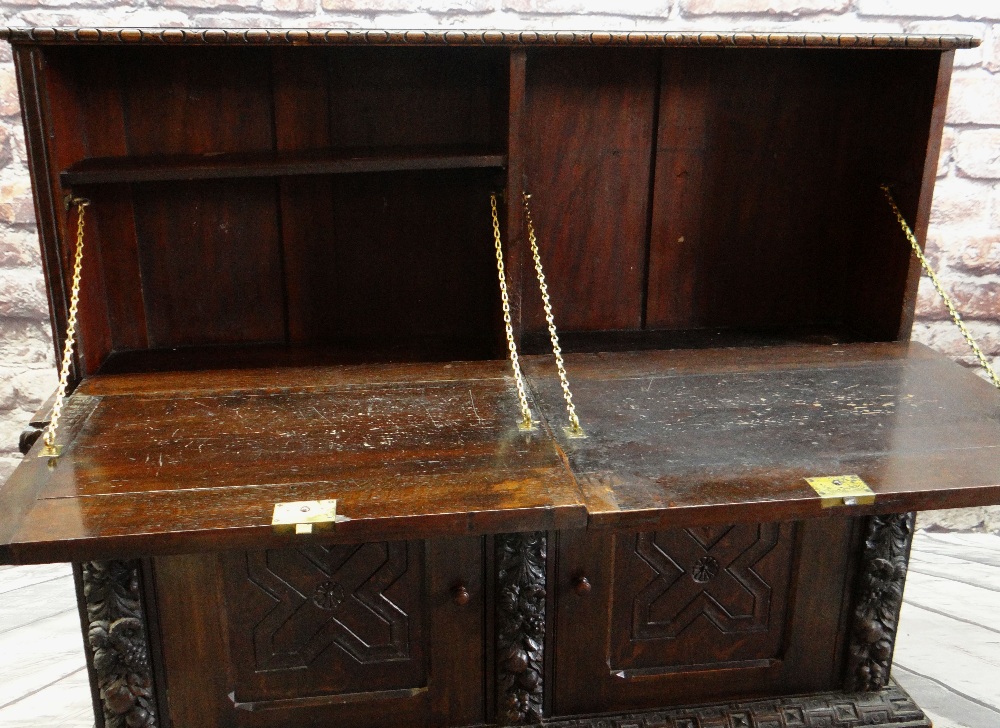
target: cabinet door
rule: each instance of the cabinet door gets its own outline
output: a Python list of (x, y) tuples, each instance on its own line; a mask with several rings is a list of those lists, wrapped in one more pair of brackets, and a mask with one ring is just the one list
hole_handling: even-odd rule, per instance
[(553, 713), (562, 715), (648, 708), (834, 688), (841, 670), (840, 626), (843, 622), (853, 526), (846, 518), (793, 523), (742, 524), (656, 531), (559, 532), (556, 596)]
[[(338, 545), (307, 544), (302, 547), (231, 553), (220, 556), (170, 557), (155, 561), (169, 707), (175, 725), (206, 726), (336, 725), (340, 726), (463, 725), (483, 722), (483, 648), (482, 541), (476, 538)], [(182, 595), (195, 589), (197, 599)]]

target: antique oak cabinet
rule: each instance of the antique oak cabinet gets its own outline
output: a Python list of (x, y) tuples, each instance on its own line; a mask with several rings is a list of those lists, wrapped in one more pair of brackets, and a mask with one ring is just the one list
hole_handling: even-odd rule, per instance
[[(21, 438), (27, 456), (0, 492), (0, 563), (74, 562), (98, 722), (110, 727), (547, 725), (694, 728), (766, 728), (930, 725), (889, 674), (915, 510), (1000, 503), (1000, 395), (986, 381), (909, 339), (920, 267), (880, 186), (885, 185), (921, 240), (927, 225), (953, 55), (976, 44), (970, 37), (874, 35), (7, 29), (0, 36), (13, 44), (55, 338), (60, 352), (70, 329), (78, 339), (55, 437), (61, 455), (40, 458), (51, 402)], [(579, 430), (569, 420), (535, 272), (534, 238), (554, 309)], [(337, 499), (336, 509), (312, 524), (273, 520), (276, 506)], [(69, 327), (80, 212), (85, 212), (77, 326)], [(506, 300), (531, 425), (526, 427), (503, 316)], [(832, 496), (816, 478), (831, 478), (856, 490)]]

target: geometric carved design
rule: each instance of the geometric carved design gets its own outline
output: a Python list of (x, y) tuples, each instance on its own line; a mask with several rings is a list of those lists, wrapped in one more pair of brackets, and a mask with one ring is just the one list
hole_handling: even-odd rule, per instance
[(282, 670), (306, 667), (332, 645), (338, 646), (358, 663), (367, 664), (409, 659), (409, 616), (384, 594), (408, 569), (408, 548), (406, 542), (381, 542), (356, 545), (319, 546), (251, 552), (247, 554), (249, 582), (273, 600), (274, 606), (252, 630), (257, 670)]
[(674, 639), (702, 615), (723, 634), (740, 634), (766, 631), (770, 620), (771, 588), (753, 568), (778, 544), (779, 528), (778, 524), (761, 524), (757, 526), (722, 526), (639, 533), (636, 537), (635, 552), (656, 574), (636, 596), (633, 603), (633, 638), (638, 639)]
[(545, 728), (858, 728), (862, 726), (881, 726), (887, 728), (930, 728), (931, 723), (907, 694), (894, 683), (878, 692), (863, 694), (829, 693), (792, 698), (783, 698), (742, 703), (677, 708), (636, 714), (545, 722)]
[(140, 589), (140, 563), (136, 561), (101, 561), (82, 563), (82, 578), (89, 626), (87, 638), (93, 654), (93, 665), (101, 698), (105, 728), (155, 728), (157, 723), (153, 682), (145, 622)]
[(888, 682), (915, 520), (915, 513), (873, 515), (868, 521), (855, 607), (853, 625), (851, 629), (846, 684), (848, 690), (873, 691), (884, 687)]
[(537, 723), (542, 720), (545, 620), (546, 574), (546, 536), (544, 532), (497, 535), (496, 540), (497, 573), (496, 619), (497, 628), (497, 704), (498, 722), (502, 725)]

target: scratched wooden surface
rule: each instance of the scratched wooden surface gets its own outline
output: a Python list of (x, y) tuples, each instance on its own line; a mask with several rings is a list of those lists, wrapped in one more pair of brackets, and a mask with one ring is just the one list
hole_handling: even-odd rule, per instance
[(156, 373), (94, 377), (84, 382), (71, 399), (60, 437), (67, 447), (57, 464), (26, 457), (0, 495), (0, 505), (9, 517), (0, 524), (0, 563), (17, 563), (102, 558), (125, 552), (159, 554), (289, 543), (291, 538), (271, 531), (273, 503), (337, 497), (342, 517), (324, 536), (341, 542), (579, 527), (664, 527), (818, 517), (825, 511), (804, 477), (855, 473), (877, 493), (875, 506), (854, 506), (852, 514), (970, 506), (1000, 499), (1000, 403), (989, 384), (922, 345), (889, 343), (570, 355), (567, 359), (587, 439), (565, 438), (562, 395), (548, 357), (525, 357), (525, 369), (545, 424), (531, 433), (518, 432), (517, 397), (505, 361)]
[[(1000, 535), (920, 532), (915, 537), (895, 658), (894, 676), (933, 719), (935, 728), (996, 728), (1000, 723), (1000, 692), (996, 678), (1000, 670), (1000, 633), (995, 622), (1000, 606)], [(93, 723), (73, 582), (68, 564), (0, 568), (0, 728), (89, 728)]]

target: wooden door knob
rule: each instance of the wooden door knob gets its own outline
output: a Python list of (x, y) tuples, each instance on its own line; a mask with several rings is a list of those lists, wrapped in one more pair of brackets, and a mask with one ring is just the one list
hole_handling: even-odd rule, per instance
[(590, 593), (592, 586), (586, 576), (577, 576), (573, 582), (573, 588), (577, 595), (583, 596)]
[(460, 584), (452, 589), (452, 598), (454, 603), (459, 606), (466, 606), (471, 600), (471, 595), (464, 584)]

